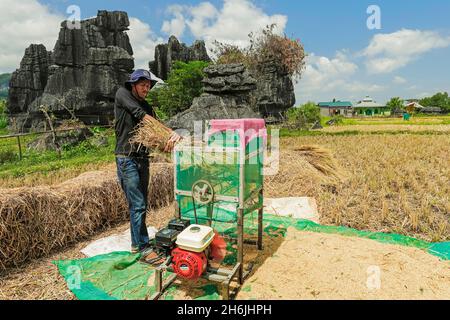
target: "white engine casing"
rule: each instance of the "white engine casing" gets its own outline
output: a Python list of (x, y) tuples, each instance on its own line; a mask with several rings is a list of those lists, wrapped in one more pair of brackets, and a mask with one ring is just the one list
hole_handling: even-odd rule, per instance
[(215, 235), (213, 229), (210, 227), (202, 225), (197, 225), (193, 224), (188, 227), (177, 236), (176, 245), (180, 248), (184, 250), (195, 252), (203, 252), (211, 243)]

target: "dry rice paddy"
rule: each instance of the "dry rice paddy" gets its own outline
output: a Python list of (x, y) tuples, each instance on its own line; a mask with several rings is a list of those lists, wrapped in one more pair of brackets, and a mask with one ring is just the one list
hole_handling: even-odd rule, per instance
[[(449, 241), (450, 235), (450, 135), (404, 135), (369, 135), (302, 137), (281, 139), (281, 147), (280, 172), (274, 176), (266, 178), (266, 195), (271, 197), (284, 196), (310, 196), (316, 198), (321, 216), (321, 223), (348, 226), (364, 230), (401, 233), (431, 241)], [(329, 149), (344, 176), (340, 179), (317, 175), (295, 150), (298, 146), (313, 144)]]

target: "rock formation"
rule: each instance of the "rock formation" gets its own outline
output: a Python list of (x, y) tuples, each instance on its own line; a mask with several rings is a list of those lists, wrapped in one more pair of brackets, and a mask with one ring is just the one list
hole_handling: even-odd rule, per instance
[(226, 64), (222, 65), (212, 65), (204, 69), (206, 76), (203, 81), (204, 85), (204, 93), (199, 97), (194, 99), (192, 106), (187, 110), (173, 117), (167, 124), (174, 129), (186, 129), (192, 133), (194, 130), (194, 122), (213, 119), (261, 118), (254, 110), (251, 92), (256, 89), (256, 81), (248, 72), (242, 64)]
[(294, 87), (291, 76), (283, 68), (272, 62), (267, 62), (267, 63), (260, 65), (258, 71), (252, 74), (257, 80), (257, 89), (254, 93), (257, 103), (257, 110), (264, 118), (271, 117), (280, 119), (282, 113), (291, 107), (295, 105), (295, 98)]
[[(284, 69), (273, 62), (268, 62), (259, 66), (257, 70), (251, 72), (251, 74), (257, 81), (257, 89), (252, 93), (257, 102), (254, 110), (264, 117), (272, 117), (280, 119), (282, 113), (294, 105), (295, 101), (294, 86), (290, 75)], [(204, 41), (196, 41), (193, 46), (188, 47), (184, 44), (180, 44), (176, 37), (172, 36), (167, 44), (158, 45), (155, 50), (155, 60), (149, 63), (150, 69), (155, 75), (166, 81), (174, 61), (181, 61), (186, 62), (195, 60), (210, 61), (205, 45)]]
[(8, 109), (11, 114), (26, 112), (30, 104), (37, 98), (43, 94), (48, 79), (49, 71), (49, 67), (52, 63), (52, 54), (46, 50), (45, 46), (41, 44), (32, 44), (25, 50), (25, 54), (20, 64), (20, 68), (13, 73), (9, 84), (10, 88), (9, 94)]
[(196, 41), (191, 47), (187, 47), (184, 43), (180, 43), (174, 35), (169, 38), (168, 44), (161, 44), (155, 47), (155, 60), (149, 63), (149, 67), (152, 73), (163, 80), (167, 80), (172, 67), (173, 62), (178, 61), (186, 62), (193, 61), (211, 61), (208, 55), (204, 41)]
[(115, 92), (132, 71), (134, 66), (133, 53), (126, 31), (129, 25), (127, 13), (117, 11), (111, 12), (99, 11), (96, 18), (81, 21), (81, 27), (77, 29), (69, 25), (66, 21), (62, 22), (58, 39), (53, 51), (49, 53), (43, 45), (32, 45), (26, 50), (19, 69), (14, 72), (11, 79), (8, 109), (10, 115), (11, 131), (22, 131), (32, 129), (42, 129), (45, 122), (44, 116), (39, 110), (41, 105), (45, 105), (59, 119), (70, 117), (69, 109), (86, 124), (108, 124), (113, 118), (113, 108)]
[[(44, 106), (60, 120), (71, 118), (73, 113), (86, 124), (110, 124), (113, 118), (113, 108), (115, 92), (133, 70), (133, 53), (126, 31), (130, 25), (126, 12), (115, 12), (99, 11), (97, 17), (81, 21), (81, 27), (76, 29), (66, 22), (62, 22), (60, 32), (53, 51), (49, 52), (43, 45), (34, 44), (27, 48), (19, 69), (12, 74), (7, 108), (9, 113), (11, 131), (19, 132), (46, 128), (46, 120), (39, 107)], [(185, 119), (189, 123), (188, 127), (192, 129), (192, 120), (223, 118), (255, 117), (260, 115), (266, 117), (274, 116), (278, 118), (281, 113), (295, 104), (294, 87), (290, 76), (274, 63), (261, 64), (252, 77), (242, 65), (213, 66), (207, 69), (204, 94), (196, 100), (190, 109), (176, 116), (170, 123), (175, 127), (182, 127)], [(172, 36), (166, 44), (157, 45), (155, 52), (155, 61), (149, 63), (151, 71), (161, 79), (166, 80), (174, 61), (210, 61), (204, 41), (197, 41), (189, 48)]]

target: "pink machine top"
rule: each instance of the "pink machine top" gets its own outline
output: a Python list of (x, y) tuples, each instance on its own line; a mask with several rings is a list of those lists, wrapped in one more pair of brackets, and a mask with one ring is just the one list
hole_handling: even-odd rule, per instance
[[(210, 127), (208, 131), (208, 137), (218, 132), (227, 131), (229, 130), (234, 131), (239, 131), (241, 147), (245, 147), (252, 140), (257, 137), (263, 137), (265, 142), (267, 138), (267, 132), (264, 119), (223, 119), (219, 120), (215, 119), (210, 121)], [(244, 141), (244, 145), (242, 144)]]

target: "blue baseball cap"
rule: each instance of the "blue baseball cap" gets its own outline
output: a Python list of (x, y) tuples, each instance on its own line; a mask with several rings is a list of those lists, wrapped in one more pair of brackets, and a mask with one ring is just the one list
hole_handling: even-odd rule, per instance
[(128, 79), (125, 83), (125, 86), (130, 87), (132, 83), (135, 83), (141, 79), (145, 79), (151, 81), (152, 88), (158, 81), (154, 78), (154, 77), (150, 71), (142, 69), (137, 69), (131, 74), (129, 80)]

